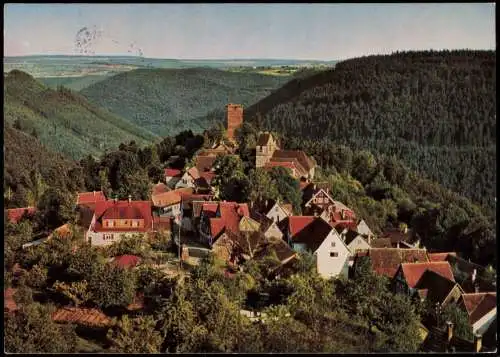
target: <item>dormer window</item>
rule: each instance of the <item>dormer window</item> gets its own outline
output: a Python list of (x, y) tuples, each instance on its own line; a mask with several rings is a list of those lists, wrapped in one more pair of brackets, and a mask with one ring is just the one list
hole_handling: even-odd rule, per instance
[(132, 221), (132, 226), (134, 227), (138, 227), (139, 223), (138, 225), (138, 221), (134, 221), (136, 220)]

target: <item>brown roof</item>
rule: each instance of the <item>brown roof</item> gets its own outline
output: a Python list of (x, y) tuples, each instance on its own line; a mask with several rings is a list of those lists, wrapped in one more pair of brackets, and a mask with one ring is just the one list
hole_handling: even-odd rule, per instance
[(92, 326), (99, 327), (106, 327), (111, 325), (111, 319), (101, 311), (97, 309), (84, 308), (70, 307), (65, 307), (57, 310), (52, 314), (53, 321), (63, 323), (74, 323), (82, 325)]
[(23, 208), (7, 209), (7, 216), (10, 222), (14, 223), (18, 223), (21, 219), (22, 218), (26, 216), (32, 216), (37, 211), (37, 207), (27, 207)]
[(201, 174), (201, 172), (203, 172), (210, 171), (212, 168), (214, 163), (217, 158), (217, 156), (207, 155), (197, 155), (195, 159), (195, 166)]
[(316, 165), (314, 161), (306, 155), (303, 151), (299, 150), (276, 150), (273, 154), (272, 159), (283, 158), (296, 158), (301, 165), (302, 165), (304, 169), (308, 171), (315, 167)]
[(368, 255), (371, 259), (372, 267), (377, 274), (386, 276), (390, 278), (393, 278), (401, 263), (418, 262), (428, 262), (427, 253), (425, 249), (409, 249), (387, 248), (373, 248), (368, 250)]
[(271, 138), (272, 137), (270, 133), (264, 132), (266, 133), (261, 133), (258, 138), (256, 146), (266, 146)]
[(317, 250), (322, 243), (332, 230), (333, 228), (325, 221), (322, 218), (316, 217), (313, 221), (302, 229), (299, 233), (292, 237), (292, 243), (304, 243), (308, 249), (313, 252)]
[(456, 256), (456, 252), (444, 252), (442, 253), (428, 253), (428, 254), (430, 261), (446, 261), (449, 254), (450, 255)]
[(388, 229), (390, 230), (386, 230), (382, 233), (381, 238), (389, 238), (392, 244), (395, 244), (399, 242), (409, 242), (411, 237), (410, 233), (405, 233), (401, 231), (398, 229)]
[(420, 262), (416, 263), (402, 263), (401, 266), (402, 270), (408, 286), (411, 288), (415, 287), (420, 279), (427, 270), (430, 270), (450, 280), (450, 281), (454, 281), (453, 273), (450, 264), (447, 262)]
[(166, 207), (175, 204), (180, 203), (182, 198), (181, 194), (186, 193), (193, 193), (193, 188), (180, 188), (175, 190), (174, 190), (152, 196), (153, 205), (157, 207)]
[(270, 252), (274, 250), (280, 262), (285, 263), (291, 259), (296, 256), (296, 252), (293, 251), (288, 244), (281, 239), (276, 238), (274, 239), (270, 239), (263, 247), (255, 256), (256, 260), (257, 259), (267, 256)]
[[(430, 270), (426, 270), (415, 286), (421, 296), (426, 298), (430, 301), (434, 303), (438, 302), (442, 304), (451, 291), (457, 284), (456, 282), (449, 279), (435, 272)], [(422, 291), (425, 291), (425, 296), (422, 296)]]
[(88, 204), (94, 204), (97, 202), (106, 200), (106, 198), (103, 192), (101, 191), (95, 191), (91, 192), (86, 192), (78, 193), (77, 196), (77, 205)]
[(479, 320), (489, 312), (497, 306), (496, 296), (496, 292), (490, 292), (486, 293), (461, 294), (467, 311), (469, 315), (469, 320), (472, 325)]
[(164, 185), (166, 184), (160, 182), (160, 183), (157, 184), (153, 186), (152, 191), (152, 195), (155, 195), (163, 193), (170, 191), (170, 190), (167, 185)]
[(389, 238), (377, 238), (371, 240), (371, 244), (370, 244), (372, 248), (391, 248), (392, 246), (391, 242)]

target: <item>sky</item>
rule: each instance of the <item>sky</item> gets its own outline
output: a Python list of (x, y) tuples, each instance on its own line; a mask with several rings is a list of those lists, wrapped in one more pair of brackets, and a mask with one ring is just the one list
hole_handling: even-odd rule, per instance
[[(319, 4), (4, 4), (4, 56), (43, 54), (82, 54), (81, 47), (74, 46), (78, 32), (85, 27), (96, 36), (88, 41), (85, 52), (100, 55), (141, 55), (151, 58), (203, 59), (253, 59), (257, 58), (335, 60), (374, 54), (387, 54), (395, 51), (439, 49), (496, 49), (495, 26), (495, 3), (453, 4), (449, 3), (431, 4)], [(83, 40), (86, 31), (82, 31), (78, 39)]]

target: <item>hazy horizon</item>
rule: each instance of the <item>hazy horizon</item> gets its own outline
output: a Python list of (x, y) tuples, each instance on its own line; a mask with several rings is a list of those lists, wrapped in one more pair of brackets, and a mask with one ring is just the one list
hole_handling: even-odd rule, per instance
[[(6, 4), (4, 8), (4, 57), (61, 55), (70, 56), (90, 54), (105, 57), (128, 56), (141, 56), (152, 59), (198, 60), (247, 60), (251, 59), (321, 61), (335, 61), (356, 57), (405, 51), (470, 49), (477, 50), (496, 50), (495, 15), (495, 3), (383, 4), (355, 4)], [(80, 44), (75, 45), (77, 34)]]

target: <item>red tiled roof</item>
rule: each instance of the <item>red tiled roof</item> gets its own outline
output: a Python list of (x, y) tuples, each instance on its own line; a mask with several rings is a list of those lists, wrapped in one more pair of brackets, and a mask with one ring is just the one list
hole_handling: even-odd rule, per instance
[(122, 256), (118, 256), (113, 259), (113, 263), (122, 268), (131, 268), (136, 266), (140, 263), (141, 259), (141, 258), (135, 255), (120, 255)]
[(7, 288), (4, 292), (4, 311), (11, 312), (16, 311), (18, 308), (17, 304), (15, 303), (14, 296), (16, 289), (12, 288)]
[(97, 309), (82, 308), (72, 307), (65, 307), (57, 310), (52, 314), (52, 318), (54, 322), (70, 323), (74, 323), (91, 326), (104, 327), (111, 325), (111, 319), (101, 311)]
[(224, 220), (225, 227), (235, 233), (239, 232), (239, 222), (243, 216), (250, 217), (248, 205), (246, 203), (226, 202), (219, 202), (220, 217)]
[(302, 243), (306, 245), (308, 249), (314, 252), (318, 249), (323, 242), (333, 229), (326, 221), (319, 217), (313, 217), (313, 221), (308, 224), (292, 237), (292, 241), (295, 243)]
[(225, 224), (224, 219), (220, 218), (211, 218), (210, 221), (210, 230), (212, 237), (216, 238), (224, 229), (225, 228)]
[(167, 185), (164, 185), (166, 184), (160, 182), (160, 183), (157, 184), (153, 186), (152, 191), (152, 196), (155, 195), (163, 193), (170, 191), (170, 190)]
[(292, 237), (296, 235), (307, 226), (312, 223), (315, 219), (315, 217), (313, 216), (290, 216), (286, 219), (288, 219), (288, 225), (289, 231)]
[(217, 158), (217, 156), (213, 155), (197, 155), (195, 158), (195, 166), (201, 174), (201, 172), (203, 172), (210, 171), (212, 168), (214, 163)]
[[(152, 229), (151, 201), (118, 201), (110, 200), (102, 202), (97, 202), (95, 211), (96, 221), (93, 228), (93, 231), (98, 232), (146, 232)], [(111, 227), (103, 227), (101, 222), (105, 219), (144, 219), (144, 227), (127, 227), (123, 228)]]
[(164, 171), (164, 175), (167, 177), (177, 177), (182, 176), (182, 171), (177, 169), (166, 168)]
[(445, 252), (443, 253), (428, 253), (429, 260), (432, 261), (446, 261), (449, 254), (450, 255), (456, 256), (456, 252)]
[(453, 273), (450, 264), (447, 262), (422, 262), (420, 263), (403, 263), (401, 264), (405, 279), (407, 283), (410, 288), (415, 288), (418, 282), (425, 272), (426, 270), (430, 270), (450, 280), (450, 281), (454, 281)]
[(347, 228), (348, 229), (353, 231), (357, 231), (357, 226), (355, 222), (351, 221), (350, 221), (343, 220), (339, 221), (331, 223), (332, 227), (336, 228), (338, 232), (339, 230), (341, 231)]
[(101, 202), (106, 201), (106, 197), (102, 191), (95, 191), (91, 192), (86, 192), (78, 193), (77, 198), (77, 205), (88, 204), (94, 204), (97, 202)]
[(469, 318), (470, 323), (473, 324), (479, 320), (485, 315), (497, 306), (496, 296), (496, 292), (489, 292), (485, 293), (480, 293), (462, 294), (462, 296)]
[(176, 204), (181, 202), (182, 194), (193, 194), (193, 188), (180, 188), (175, 190), (174, 190), (152, 196), (153, 205), (156, 207), (166, 207), (171, 205)]
[(25, 215), (27, 216), (32, 215), (37, 211), (37, 207), (25, 207), (23, 208), (7, 209), (7, 215), (10, 222), (14, 223), (18, 223)]
[(393, 278), (401, 263), (418, 262), (428, 262), (427, 253), (425, 249), (410, 249), (388, 248), (372, 248), (368, 250), (368, 256), (371, 258), (372, 268), (377, 274), (386, 276), (390, 278)]
[(201, 212), (207, 214), (207, 212), (209, 216), (211, 216), (215, 217), (218, 207), (219, 203), (217, 202), (213, 203), (209, 202), (204, 202), (202, 205), (202, 207)]
[[(218, 203), (214, 201), (199, 201), (197, 200), (192, 202), (193, 217), (200, 217), (202, 211), (205, 204), (210, 204), (214, 205), (215, 208), (213, 210), (213, 215), (214, 217), (217, 209)], [(207, 207), (207, 212), (209, 209), (207, 205)]]

